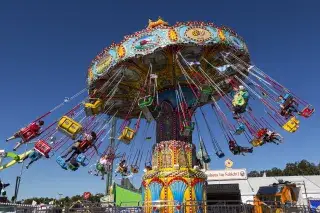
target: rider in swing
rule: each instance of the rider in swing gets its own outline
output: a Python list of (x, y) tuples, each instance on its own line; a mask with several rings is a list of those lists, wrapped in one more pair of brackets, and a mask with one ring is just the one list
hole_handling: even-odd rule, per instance
[(98, 176), (100, 175), (101, 176), (101, 180), (104, 180), (104, 176), (107, 172), (111, 170), (111, 164), (109, 160), (108, 161), (108, 157), (109, 156), (105, 155), (99, 159), (99, 161), (96, 166), (96, 173), (93, 175)]
[(126, 165), (126, 161), (124, 158), (119, 164), (119, 165), (116, 170), (116, 172), (121, 174), (123, 176), (127, 176), (129, 174), (128, 170), (128, 166)]
[[(33, 152), (29, 154), (28, 158), (30, 158), (31, 159), (29, 163), (26, 165), (26, 169), (28, 169), (30, 165), (42, 158), (43, 156), (42, 154), (38, 152), (34, 149), (33, 148)], [(48, 159), (49, 158), (49, 154), (46, 154), (44, 157)]]
[(249, 148), (248, 147), (244, 147), (237, 145), (235, 141), (230, 140), (228, 143), (229, 143), (229, 148), (231, 152), (235, 155), (239, 155), (245, 153), (252, 153), (253, 151), (253, 147)]
[(147, 171), (151, 171), (152, 169), (152, 167), (151, 162), (147, 162), (146, 164), (145, 162), (145, 173)]
[(233, 115), (234, 119), (238, 119), (239, 118), (239, 114), (243, 113), (247, 110), (246, 109), (248, 102), (249, 98), (249, 94), (248, 91), (245, 90), (244, 86), (240, 85), (239, 88), (234, 88), (234, 89), (236, 92), (234, 96), (233, 97), (232, 106), (233, 104)]
[(271, 143), (271, 142), (276, 144), (279, 145), (282, 141), (282, 136), (280, 134), (270, 130), (267, 130), (267, 131), (263, 138), (263, 141), (267, 143)]
[[(17, 138), (21, 138), (21, 142), (20, 140), (14, 148), (13, 151), (15, 151), (23, 144), (27, 142), (41, 134), (40, 132), (41, 128), (44, 124), (44, 121), (40, 120), (38, 122), (34, 122), (30, 124), (26, 127), (23, 128), (17, 132), (12, 136), (6, 139), (6, 142)], [(24, 138), (22, 138), (22, 136), (24, 131), (28, 131), (28, 130), (33, 133), (34, 133), (34, 135), (30, 137), (26, 142)]]
[(71, 154), (70, 157), (64, 162), (68, 162), (75, 157), (76, 157), (80, 154), (84, 153), (89, 149), (90, 149), (92, 146), (95, 150), (97, 154), (98, 152), (97, 148), (94, 143), (96, 142), (97, 137), (96, 133), (92, 131), (91, 134), (89, 134), (85, 133), (82, 138), (82, 140), (80, 140), (76, 141), (66, 154), (62, 156), (62, 158), (66, 158), (69, 154)]
[(290, 117), (294, 116), (294, 113), (297, 113), (299, 115), (301, 114), (298, 108), (298, 102), (291, 96), (285, 99), (281, 94), (279, 97), (280, 108), (281, 108), (280, 114), (286, 118), (288, 119)]

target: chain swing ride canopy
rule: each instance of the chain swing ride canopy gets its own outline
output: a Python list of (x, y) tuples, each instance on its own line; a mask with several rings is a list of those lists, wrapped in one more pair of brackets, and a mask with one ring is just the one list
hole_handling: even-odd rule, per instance
[[(185, 76), (182, 69), (189, 70), (185, 62), (200, 62), (203, 69), (207, 71), (209, 77), (219, 84), (219, 87), (226, 91), (230, 90), (230, 86), (223, 83), (225, 78), (218, 74), (219, 71), (211, 66), (222, 67), (227, 64), (218, 55), (222, 52), (232, 52), (245, 62), (250, 63), (248, 50), (244, 41), (233, 31), (226, 27), (218, 27), (212, 23), (196, 22), (177, 23), (171, 27), (160, 18), (155, 22), (149, 21), (149, 26), (145, 29), (125, 37), (123, 41), (118, 44), (113, 44), (109, 47), (104, 49), (92, 62), (88, 71), (88, 82), (90, 90), (90, 95), (94, 96), (97, 91), (101, 99), (107, 100), (111, 91), (103, 90), (103, 86), (110, 78), (118, 73), (123, 76), (117, 90), (109, 103), (115, 104), (112, 110), (108, 111), (111, 115), (117, 111), (117, 117), (125, 118), (132, 103), (138, 93), (142, 96), (145, 91), (143, 88), (148, 74), (152, 73), (157, 75), (157, 91), (159, 95), (159, 101), (168, 100), (175, 106), (175, 95), (174, 91), (177, 87), (178, 82), (182, 87), (188, 86), (188, 80)], [(189, 88), (183, 88), (188, 103), (194, 103), (195, 99)], [(141, 110), (136, 103), (130, 115), (130, 118), (138, 117)], [(236, 73), (226, 69), (225, 74), (232, 75)], [(202, 58), (207, 59), (210, 63), (203, 62)], [(113, 84), (116, 85), (118, 82), (114, 80)], [(180, 62), (180, 67), (177, 58)], [(171, 90), (174, 92), (167, 92)]]

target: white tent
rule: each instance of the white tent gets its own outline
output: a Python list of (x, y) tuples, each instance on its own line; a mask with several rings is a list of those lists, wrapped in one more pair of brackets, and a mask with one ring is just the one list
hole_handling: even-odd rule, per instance
[[(278, 183), (279, 180), (288, 181), (297, 184), (300, 189), (299, 194), (301, 199), (300, 204), (301, 202), (305, 203), (306, 198), (313, 198), (320, 199), (320, 176), (292, 176), (270, 177), (247, 177), (245, 169), (241, 169), (237, 170), (229, 169), (231, 170), (222, 170), (218, 171), (223, 174), (223, 172), (228, 173), (233, 173), (236, 175), (226, 175), (219, 178), (219, 174), (217, 175), (217, 171), (210, 171), (206, 171), (207, 174), (212, 174), (216, 175), (212, 178), (208, 177), (208, 185), (217, 184), (238, 184), (241, 194), (241, 198), (243, 202), (252, 201), (258, 190), (262, 186), (268, 186), (274, 183)], [(237, 176), (237, 173), (242, 174)], [(245, 172), (245, 174), (242, 173)]]

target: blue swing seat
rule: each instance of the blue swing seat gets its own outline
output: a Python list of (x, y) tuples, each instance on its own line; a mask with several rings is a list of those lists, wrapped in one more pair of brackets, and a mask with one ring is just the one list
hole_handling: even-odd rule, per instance
[(287, 100), (290, 98), (292, 98), (292, 95), (290, 93), (286, 93), (283, 97), (283, 100), (279, 101), (280, 104), (284, 104), (286, 101)]
[(203, 157), (202, 158), (203, 162), (206, 163), (210, 163), (211, 161), (210, 157), (208, 155)]
[(61, 167), (62, 168), (66, 170), (68, 170), (68, 167), (64, 159), (60, 156), (59, 155), (56, 159), (56, 161)]
[(35, 151), (31, 153), (28, 157), (33, 161), (39, 160), (42, 156), (39, 152)]
[(245, 126), (243, 124), (239, 124), (239, 125), (236, 129), (234, 134), (237, 135), (238, 135), (242, 134), (245, 130)]
[(226, 155), (220, 150), (216, 152), (216, 155), (219, 157), (217, 158), (222, 158)]
[(83, 166), (87, 166), (89, 164), (89, 160), (87, 158), (84, 154), (79, 154), (76, 159), (77, 162)]

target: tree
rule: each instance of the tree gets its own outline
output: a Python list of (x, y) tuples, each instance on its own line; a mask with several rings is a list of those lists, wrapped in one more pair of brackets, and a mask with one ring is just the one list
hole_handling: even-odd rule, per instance
[(260, 173), (259, 172), (254, 170), (255, 171), (251, 171), (247, 174), (248, 176), (249, 177), (260, 177)]
[(320, 175), (320, 162), (317, 166), (313, 163), (309, 162), (306, 160), (301, 160), (303, 161), (292, 163), (287, 163), (284, 169), (283, 170), (275, 167), (270, 170), (258, 171), (252, 171), (248, 173), (248, 177), (261, 177), (265, 171), (267, 176), (289, 176), (308, 175)]
[(267, 176), (283, 176), (283, 171), (280, 169), (275, 167), (270, 170), (267, 170), (266, 173)]

